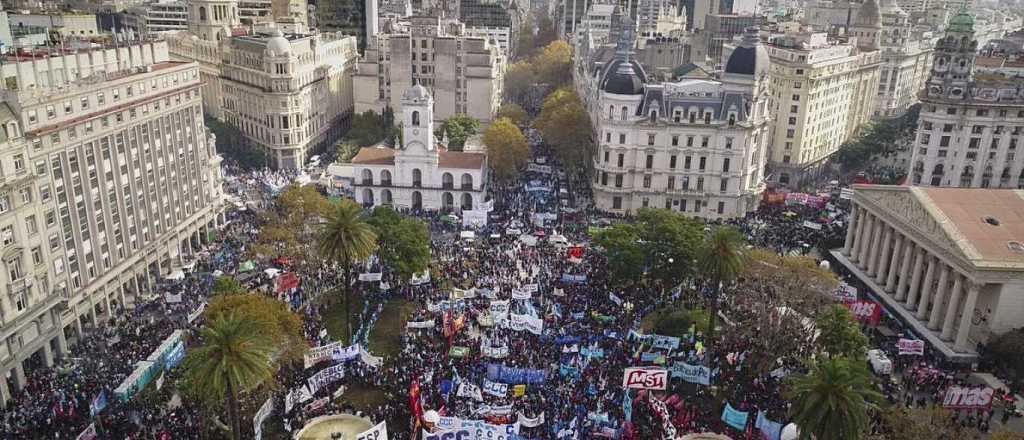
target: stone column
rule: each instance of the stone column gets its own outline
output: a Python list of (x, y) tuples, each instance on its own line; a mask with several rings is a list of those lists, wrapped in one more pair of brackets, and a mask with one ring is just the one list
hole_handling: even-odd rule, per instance
[(889, 266), (886, 281), (884, 288), (886, 291), (892, 293), (896, 285), (896, 275), (900, 272), (901, 268), (900, 264), (901, 260), (901, 253), (903, 246), (904, 236), (895, 231), (896, 236), (896, 240), (892, 248), (891, 257), (888, 262)]
[(936, 330), (940, 328), (941, 311), (943, 310), (943, 305), (948, 289), (948, 285), (950, 272), (950, 268), (947, 264), (942, 264), (942, 268), (932, 306), (928, 322), (928, 329)]
[(850, 220), (847, 225), (847, 231), (842, 254), (850, 258), (852, 248), (854, 248), (854, 241), (856, 237), (855, 230), (860, 223), (857, 218), (859, 212), (855, 203), (851, 209)]
[(884, 237), (882, 241), (882, 248), (879, 250), (880, 254), (875, 270), (875, 282), (881, 285), (885, 281), (887, 273), (892, 270), (889, 265), (892, 253), (893, 241), (893, 236), (894, 230), (890, 227), (886, 227)]
[(42, 345), (43, 353), (44, 363), (48, 368), (52, 368), (54, 364), (54, 354), (51, 346), (49, 341), (47, 341)]
[(7, 375), (0, 375), (0, 408), (7, 409), (7, 404), (11, 399), (11, 393), (9, 389), (7, 381), (5, 377)]
[(923, 320), (928, 316), (927, 312), (930, 301), (935, 292), (933, 287), (935, 270), (938, 262), (937, 262), (936, 258), (929, 256), (927, 260), (928, 264), (924, 280), (920, 288), (919, 303), (916, 315), (918, 320)]
[(963, 291), (963, 283), (964, 277), (958, 273), (955, 275), (953, 288), (952, 289), (950, 299), (946, 307), (946, 311), (940, 337), (944, 340), (949, 341), (952, 339), (954, 326), (954, 322), (960, 303)]
[(58, 332), (57, 341), (58, 357), (62, 358), (70, 353), (64, 327), (60, 325), (58, 319), (58, 326), (60, 327), (60, 331)]
[(882, 245), (882, 237), (885, 226), (880, 219), (876, 219), (873, 229), (872, 238), (872, 242), (870, 246), (866, 267), (864, 268), (865, 274), (872, 278), (875, 274), (876, 264), (880, 253), (880, 249)]
[(869, 247), (869, 243), (872, 241), (873, 225), (875, 221), (874, 217), (869, 214), (866, 217), (866, 221), (863, 229), (858, 237), (858, 242), (859, 250), (857, 262), (858, 267), (863, 268), (867, 262), (867, 259)]
[(912, 310), (916, 306), (922, 274), (922, 267), (924, 263), (925, 253), (923, 249), (918, 249), (914, 264), (912, 271), (912, 279), (908, 293), (907, 301), (904, 307), (908, 310)]
[(901, 302), (907, 298), (907, 288), (909, 284), (911, 276), (911, 271), (915, 246), (914, 242), (908, 237), (907, 237), (904, 244), (904, 248), (902, 252), (902, 261), (896, 293), (896, 300)]
[(26, 378), (22, 361), (16, 361), (15, 364), (14, 369), (15, 387), (18, 392), (22, 391), (27, 384)]
[(972, 324), (971, 321), (981, 286), (973, 282), (969, 288), (960, 318), (959, 326), (957, 330), (954, 350), (964, 352), (969, 350), (968, 342), (969, 332)]

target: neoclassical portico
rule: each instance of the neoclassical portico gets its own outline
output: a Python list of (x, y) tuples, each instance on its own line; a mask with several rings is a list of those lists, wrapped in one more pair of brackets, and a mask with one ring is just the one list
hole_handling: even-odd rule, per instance
[(976, 358), (975, 345), (993, 335), (1024, 325), (1024, 245), (1024, 192), (1013, 190), (993, 190), (856, 185), (851, 216), (843, 249), (832, 252), (837, 259), (868, 284), (890, 312), (910, 325), (914, 332), (950, 359), (967, 362)]

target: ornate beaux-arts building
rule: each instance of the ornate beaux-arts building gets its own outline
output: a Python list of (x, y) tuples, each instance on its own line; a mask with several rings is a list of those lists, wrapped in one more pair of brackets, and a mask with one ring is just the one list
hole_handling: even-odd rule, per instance
[(1024, 191), (867, 185), (855, 185), (852, 213), (844, 247), (832, 254), (870, 287), (870, 292), (889, 313), (906, 324), (916, 338), (923, 340), (944, 357), (957, 362), (972, 362), (977, 358), (976, 345), (987, 342), (992, 336), (1024, 325), (1024, 245), (1019, 240), (1024, 234)]

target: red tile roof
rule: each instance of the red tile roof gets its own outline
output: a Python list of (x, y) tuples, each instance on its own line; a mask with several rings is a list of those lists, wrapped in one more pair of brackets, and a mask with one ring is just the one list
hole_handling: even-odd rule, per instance
[(394, 165), (394, 160), (395, 152), (393, 149), (384, 147), (365, 147), (360, 149), (358, 153), (352, 158), (351, 163), (355, 164), (372, 165)]
[(443, 149), (439, 149), (439, 168), (446, 168), (473, 169), (482, 169), (486, 160), (486, 155), (482, 153), (452, 152)]

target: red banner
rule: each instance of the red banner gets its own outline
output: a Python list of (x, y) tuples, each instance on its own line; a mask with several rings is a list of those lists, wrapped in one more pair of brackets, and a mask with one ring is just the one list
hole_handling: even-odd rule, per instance
[(568, 249), (567, 254), (568, 258), (582, 259), (584, 254), (584, 249), (580, 246), (573, 246)]
[(857, 320), (859, 322), (869, 325), (874, 326), (879, 324), (881, 316), (881, 305), (875, 301), (865, 300), (856, 300), (858, 301), (849, 302), (844, 304), (851, 312)]

